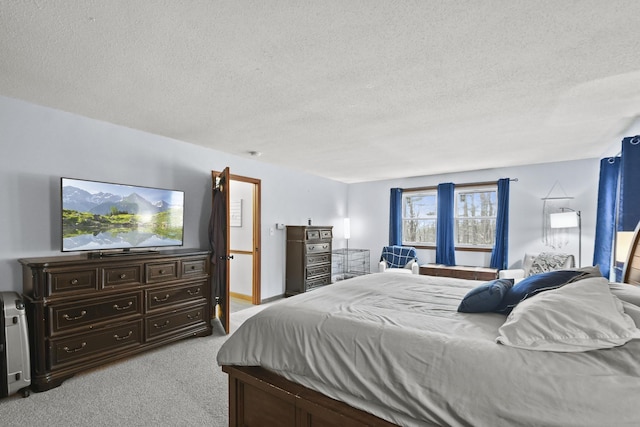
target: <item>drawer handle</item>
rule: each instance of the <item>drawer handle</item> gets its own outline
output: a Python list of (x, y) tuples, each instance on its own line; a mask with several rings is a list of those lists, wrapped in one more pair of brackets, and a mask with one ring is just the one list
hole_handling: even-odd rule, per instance
[(163, 325), (159, 325), (155, 323), (154, 322), (154, 326), (156, 329), (160, 329), (165, 327), (169, 325), (169, 320), (166, 320)]
[(133, 303), (131, 302), (133, 301), (129, 301), (127, 306), (122, 306), (122, 307), (117, 304), (114, 304), (113, 307), (116, 310), (125, 310), (131, 308)]
[(193, 264), (190, 268), (191, 270), (195, 270), (196, 268), (195, 264), (194, 266)]
[(88, 311), (82, 310), (79, 315), (80, 316), (72, 317), (67, 314), (65, 314), (64, 313), (63, 318), (68, 321), (72, 321), (80, 319), (86, 315)]
[(191, 320), (200, 318), (200, 312), (197, 312), (195, 315), (187, 314), (188, 319), (190, 319)]
[(72, 279), (70, 282), (71, 285), (75, 285), (79, 283), (78, 279)]
[(119, 278), (121, 279), (125, 279), (127, 277), (125, 273), (121, 273), (123, 274), (120, 274)]
[(154, 301), (158, 302), (162, 302), (167, 301), (170, 297), (169, 293), (168, 295), (167, 293), (164, 298), (159, 298), (156, 296), (153, 297)]
[(190, 290), (192, 289), (188, 289), (187, 292), (188, 294), (193, 296), (194, 295), (198, 295), (200, 292), (200, 288), (196, 288), (198, 289), (195, 291)]
[(162, 270), (159, 270), (159, 274), (165, 274), (165, 270), (164, 269), (160, 269)]
[(65, 346), (63, 349), (65, 352), (70, 353), (74, 353), (84, 349), (87, 344), (86, 342), (82, 342), (81, 346), (77, 348), (73, 349), (69, 349), (71, 348)]
[(118, 341), (121, 341), (127, 339), (131, 337), (133, 333), (134, 332), (130, 330), (127, 336), (122, 336), (122, 337), (116, 334), (115, 333), (113, 337)]

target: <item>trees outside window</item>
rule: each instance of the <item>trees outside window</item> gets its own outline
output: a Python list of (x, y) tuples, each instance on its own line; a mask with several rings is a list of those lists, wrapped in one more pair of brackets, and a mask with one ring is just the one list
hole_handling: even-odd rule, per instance
[(466, 189), (456, 190), (455, 199), (455, 238), (456, 246), (471, 247), (492, 247), (495, 241), (497, 208), (497, 188), (489, 189), (474, 189)]
[[(463, 187), (455, 189), (455, 207), (454, 228), (456, 247), (465, 248), (490, 248), (494, 245), (496, 229), (497, 203), (497, 185), (487, 187)], [(403, 229), (403, 244), (414, 246), (436, 246), (437, 200), (437, 188), (424, 190), (403, 192), (403, 209), (402, 213)]]
[(416, 246), (427, 245), (435, 245), (436, 241), (437, 199), (437, 191), (432, 191), (403, 193), (403, 226), (402, 233), (403, 239), (403, 244), (408, 244)]

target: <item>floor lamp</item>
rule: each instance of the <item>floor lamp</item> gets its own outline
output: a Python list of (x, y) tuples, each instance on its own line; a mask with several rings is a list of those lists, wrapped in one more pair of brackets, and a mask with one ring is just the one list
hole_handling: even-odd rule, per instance
[(344, 227), (343, 229), (344, 233), (344, 237), (346, 241), (346, 242), (345, 264), (343, 270), (343, 275), (345, 279), (347, 276), (349, 266), (348, 262), (349, 254), (349, 250), (350, 228), (350, 218), (344, 218)]
[(570, 208), (560, 208), (561, 212), (555, 213), (550, 214), (550, 226), (552, 229), (565, 228), (578, 228), (579, 232), (579, 246), (578, 263), (578, 267), (581, 267), (581, 236), (582, 232), (581, 227), (581, 211), (577, 211)]

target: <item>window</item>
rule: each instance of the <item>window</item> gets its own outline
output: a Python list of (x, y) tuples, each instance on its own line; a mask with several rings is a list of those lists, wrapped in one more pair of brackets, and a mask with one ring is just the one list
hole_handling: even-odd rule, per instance
[[(481, 186), (459, 186), (455, 191), (454, 240), (457, 248), (492, 248), (495, 240), (497, 207), (497, 185)], [(428, 188), (428, 189), (403, 192), (402, 209), (402, 228), (403, 244), (415, 246), (436, 246), (437, 200), (437, 188)]]
[(497, 187), (491, 188), (472, 188), (463, 188), (455, 191), (455, 196), (454, 239), (456, 246), (467, 247), (482, 247), (489, 248), (494, 245), (496, 230), (497, 200)]
[(436, 245), (436, 239), (437, 201), (437, 191), (433, 190), (417, 192), (403, 192), (403, 201), (402, 228), (403, 244), (416, 246), (425, 245)]

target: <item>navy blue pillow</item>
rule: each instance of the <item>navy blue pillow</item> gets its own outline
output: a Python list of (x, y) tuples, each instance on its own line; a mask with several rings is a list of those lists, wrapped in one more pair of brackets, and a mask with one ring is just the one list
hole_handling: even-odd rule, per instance
[(502, 301), (494, 311), (498, 313), (509, 314), (518, 303), (543, 291), (551, 290), (559, 288), (564, 285), (572, 282), (588, 274), (580, 270), (557, 270), (533, 275), (526, 278), (516, 284), (507, 291)]
[(500, 305), (506, 292), (513, 286), (513, 279), (497, 279), (478, 286), (474, 288), (465, 295), (458, 308), (458, 312), (473, 313), (492, 312)]

